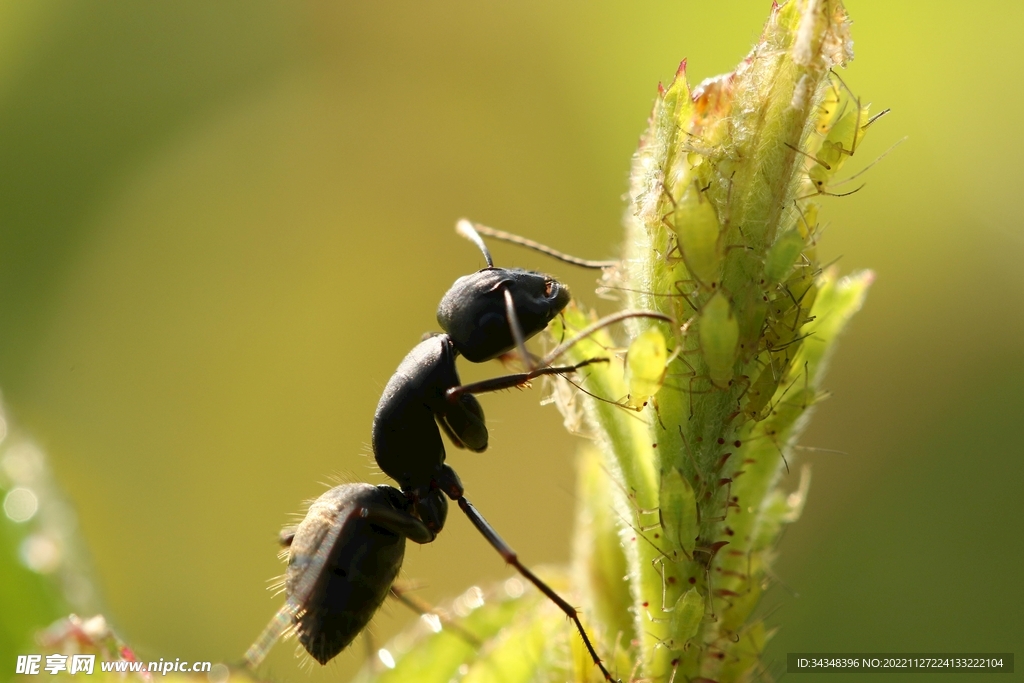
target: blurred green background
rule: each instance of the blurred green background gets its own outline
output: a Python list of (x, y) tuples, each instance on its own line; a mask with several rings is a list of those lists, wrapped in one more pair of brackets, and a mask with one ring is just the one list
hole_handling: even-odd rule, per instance
[[(434, 323), (435, 305), (452, 280), (481, 266), (479, 254), (452, 231), (457, 217), (468, 216), (590, 258), (615, 256), (629, 163), (659, 82), (688, 56), (691, 82), (729, 70), (747, 53), (769, 11), (768, 1), (721, 2), (337, 3), (220, 2), (1, 3), (0, 11), (0, 382), (11, 418), (44, 448), (79, 517), (111, 621), (145, 659), (236, 660), (281, 603), (266, 591), (267, 579), (282, 572), (274, 544), (278, 528), (332, 476), (383, 483), (369, 456), (370, 425), (380, 391), (402, 357)], [(877, 123), (848, 169), (859, 170), (905, 134), (909, 140), (868, 173), (861, 193), (825, 202), (824, 260), (841, 256), (841, 269), (875, 268), (878, 281), (835, 359), (827, 384), (835, 397), (821, 406), (803, 444), (846, 453), (805, 452), (815, 474), (805, 516), (785, 537), (776, 571), (786, 588), (771, 593), (764, 606), (781, 629), (769, 650), (768, 669), (779, 674), (788, 651), (1009, 651), (1024, 645), (1024, 522), (1022, 414), (1024, 410), (1024, 202), (1020, 184), (1024, 68), (1018, 54), (1024, 4), (850, 0), (857, 59), (843, 76), (861, 97), (894, 112)], [(559, 563), (569, 558), (575, 443), (536, 389), (486, 397), (493, 446), (486, 454), (449, 453), (473, 500), (530, 564)], [(410, 546), (403, 574), (431, 601), (507, 575), (502, 561), (455, 511), (444, 534), (432, 546)], [(578, 300), (594, 305), (593, 276), (497, 245), (497, 263), (547, 269), (569, 281)], [(344, 679), (361, 664), (366, 649), (355, 646), (311, 679)], [(274, 651), (269, 666), (276, 677), (301, 680), (289, 644)], [(391, 605), (374, 622), (381, 640), (413, 617)], [(463, 367), (465, 379), (494, 375), (498, 366)]]

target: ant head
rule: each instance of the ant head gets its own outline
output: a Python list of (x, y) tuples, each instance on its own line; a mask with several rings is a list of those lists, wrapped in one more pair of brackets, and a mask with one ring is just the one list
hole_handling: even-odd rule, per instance
[(510, 294), (513, 307), (525, 340), (537, 334), (569, 303), (570, 293), (566, 286), (544, 274), (518, 269), (506, 269), (489, 267), (470, 275), (459, 278), (441, 300), (437, 315), (438, 323), (451, 338), (457, 350), (471, 362), (481, 362), (492, 359), (515, 348), (516, 343), (508, 315), (505, 292)]

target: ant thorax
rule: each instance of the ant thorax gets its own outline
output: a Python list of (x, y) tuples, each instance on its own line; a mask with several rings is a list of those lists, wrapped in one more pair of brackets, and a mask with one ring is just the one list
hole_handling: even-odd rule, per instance
[(403, 490), (422, 487), (436, 478), (437, 471), (445, 460), (445, 448), (434, 417), (447, 411), (445, 390), (460, 384), (455, 362), (457, 353), (448, 335), (437, 335), (422, 341), (407, 354), (385, 387), (374, 417), (372, 436), (372, 445), (377, 464), (383, 472), (395, 480)]

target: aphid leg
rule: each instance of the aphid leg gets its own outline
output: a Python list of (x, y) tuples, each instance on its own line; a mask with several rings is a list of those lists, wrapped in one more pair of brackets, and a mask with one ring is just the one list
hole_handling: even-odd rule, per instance
[[(648, 509), (641, 507), (636, 499), (637, 498), (635, 490), (629, 491), (602, 465), (601, 469), (608, 478), (608, 482), (620, 490), (629, 502), (634, 514), (636, 525), (632, 525), (623, 517), (619, 516), (625, 524), (632, 527), (636, 531), (641, 534), (662, 526), (660, 519), (660, 512), (659, 508), (654, 508)], [(647, 525), (643, 525), (641, 515), (658, 515), (658, 521)]]
[(679, 658), (677, 658), (672, 660), (672, 673), (669, 679), (668, 683), (674, 683), (680, 664)]
[(708, 593), (708, 601), (712, 620), (717, 620), (717, 617), (714, 604), (714, 593), (710, 570), (711, 563), (713, 562), (714, 555), (718, 548), (710, 549), (704, 548), (695, 548), (694, 554), (701, 553), (709, 554), (710, 558), (704, 568), (706, 578)]
[(681, 297), (693, 308), (695, 313), (700, 313), (700, 309), (682, 290), (682, 285), (687, 282), (692, 282), (688, 280), (674, 282), (673, 286)]

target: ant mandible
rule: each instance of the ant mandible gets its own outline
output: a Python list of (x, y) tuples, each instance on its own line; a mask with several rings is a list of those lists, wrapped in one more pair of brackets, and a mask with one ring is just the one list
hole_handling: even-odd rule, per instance
[[(282, 543), (289, 547), (289, 563), (284, 582), (289, 599), (246, 654), (246, 663), (253, 669), (280, 635), (293, 626), (304, 648), (322, 665), (334, 657), (358, 635), (385, 599), (397, 575), (404, 556), (405, 538), (421, 544), (432, 542), (445, 525), (449, 498), (456, 501), (475, 527), (506, 561), (556, 604), (572, 620), (594, 662), (608, 682), (614, 680), (602, 662), (578, 616), (577, 610), (519, 561), (518, 556), (468, 500), (459, 477), (445, 461), (446, 454), (440, 431), (444, 431), (456, 446), (478, 452), (487, 449), (488, 437), (483, 411), (475, 394), (521, 386), (537, 376), (565, 374), (606, 358), (589, 359), (570, 366), (554, 367), (549, 364), (569, 347), (598, 328), (629, 317), (649, 317), (672, 321), (662, 314), (643, 311), (618, 313), (595, 323), (535, 365), (525, 349), (525, 341), (539, 333), (571, 300), (568, 289), (552, 277), (529, 270), (496, 268), (479, 232), (536, 249), (583, 267), (604, 268), (615, 262), (575, 259), (522, 238), (460, 220), (457, 231), (474, 242), (487, 260), (487, 268), (458, 279), (440, 302), (437, 318), (444, 332), (425, 338), (406, 356), (384, 389), (373, 421), (372, 447), (378, 467), (398, 483), (401, 490), (386, 485), (348, 484), (332, 488), (313, 503), (301, 525), (282, 534)], [(517, 347), (529, 371), (462, 386), (455, 366), (459, 354), (474, 362), (484, 362), (508, 352)]]

